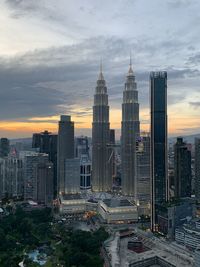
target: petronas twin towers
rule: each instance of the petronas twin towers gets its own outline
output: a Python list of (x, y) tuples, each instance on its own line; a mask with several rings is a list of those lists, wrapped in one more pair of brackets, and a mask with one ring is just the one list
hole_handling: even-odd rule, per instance
[(93, 141), (92, 150), (92, 166), (93, 180), (92, 185), (93, 191), (110, 191), (112, 187), (111, 166), (109, 162), (109, 159), (111, 155), (111, 149), (109, 148), (110, 138), (110, 131), (109, 114), (108, 97), (106, 84), (102, 72), (102, 68), (100, 71), (99, 77), (97, 81), (96, 91), (94, 97), (93, 115), (92, 134), (92, 143)]
[[(92, 185), (93, 191), (101, 192), (112, 191), (112, 174), (110, 160), (112, 149), (110, 143), (110, 134), (109, 111), (107, 88), (101, 67), (94, 97), (93, 115), (92, 134), (93, 149), (92, 150)], [(121, 170), (122, 192), (124, 195), (135, 196), (136, 192), (136, 147), (137, 139), (139, 136), (140, 130), (139, 115), (138, 92), (134, 73), (132, 69), (132, 65), (130, 60), (130, 67), (126, 78), (125, 87), (123, 93), (121, 133), (121, 150), (122, 172)]]

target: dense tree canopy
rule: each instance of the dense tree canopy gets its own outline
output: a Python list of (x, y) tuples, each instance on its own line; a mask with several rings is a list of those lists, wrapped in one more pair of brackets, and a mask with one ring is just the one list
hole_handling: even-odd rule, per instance
[(34, 263), (25, 255), (30, 251), (35, 249), (45, 244), (49, 249), (48, 260), (44, 267), (54, 267), (58, 266), (69, 267), (86, 267), (90, 266), (101, 267), (103, 266), (103, 262), (100, 256), (100, 248), (102, 243), (108, 236), (107, 232), (102, 228), (93, 233), (78, 230), (74, 231), (61, 224), (52, 223), (52, 215), (50, 209), (36, 210), (30, 212), (26, 212), (19, 208), (17, 208), (16, 212), (5, 217), (0, 220), (0, 267), (16, 267), (24, 258), (26, 267), (35, 267), (40, 266), (36, 263)]

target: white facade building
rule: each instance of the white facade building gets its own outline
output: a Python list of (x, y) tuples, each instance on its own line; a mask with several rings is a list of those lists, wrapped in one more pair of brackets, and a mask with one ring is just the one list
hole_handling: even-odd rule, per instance
[(99, 201), (98, 210), (99, 213), (105, 222), (110, 223), (127, 223), (134, 222), (138, 221), (138, 215), (137, 206), (133, 204), (126, 199), (105, 199)]

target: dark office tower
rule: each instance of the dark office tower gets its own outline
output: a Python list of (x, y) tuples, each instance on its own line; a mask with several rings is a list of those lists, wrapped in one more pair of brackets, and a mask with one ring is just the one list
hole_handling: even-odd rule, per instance
[(65, 160), (74, 158), (74, 122), (71, 121), (71, 116), (61, 115), (61, 118), (59, 122), (58, 137), (58, 144), (57, 163), (57, 167), (58, 189), (58, 193), (60, 194), (64, 194), (65, 192)]
[(35, 169), (36, 185), (34, 189), (34, 200), (35, 200), (40, 203), (42, 203), (48, 206), (51, 206), (53, 201), (53, 165), (51, 162), (47, 162), (45, 163), (40, 163), (36, 164)]
[(102, 69), (100, 72), (97, 82), (94, 98), (93, 113), (92, 136), (92, 187), (93, 191), (110, 191), (112, 187), (111, 166), (109, 159), (111, 154), (111, 148), (109, 147), (110, 139), (110, 131), (109, 114), (108, 97), (106, 84), (103, 76)]
[(200, 138), (195, 138), (195, 196), (197, 201), (200, 202)]
[(178, 137), (176, 142), (174, 146), (174, 197), (177, 198), (191, 197), (191, 152), (188, 148), (187, 144), (183, 142), (183, 138), (179, 137)]
[(51, 158), (56, 154), (57, 150), (57, 135), (51, 133), (46, 130), (46, 131), (39, 133), (37, 133), (33, 134), (32, 143), (32, 147), (34, 148), (38, 148), (40, 153), (44, 153), (49, 154), (50, 160), (52, 160)]
[(122, 181), (121, 179), (122, 187), (122, 191), (124, 195), (129, 195), (135, 197), (136, 191), (136, 142), (140, 131), (139, 112), (138, 93), (137, 89), (137, 85), (135, 80), (135, 76), (132, 69), (132, 65), (130, 61), (130, 65), (125, 84), (125, 87), (123, 93), (122, 116), (122, 121), (121, 144), (121, 149), (122, 171)]
[(9, 153), (10, 149), (10, 147), (9, 140), (6, 138), (1, 138), (0, 141), (0, 157), (7, 157)]
[(115, 145), (115, 130), (114, 129), (110, 129), (110, 143), (114, 145)]
[(157, 222), (158, 214), (160, 210), (160, 205), (165, 202), (168, 198), (168, 167), (167, 138), (167, 72), (151, 72), (150, 77), (151, 111), (151, 184), (151, 190), (152, 188), (151, 197), (151, 223), (152, 231), (157, 231)]
[(32, 147), (34, 148), (38, 148), (39, 152), (41, 153), (45, 153), (49, 155), (49, 159), (53, 164), (53, 171), (54, 175), (53, 179), (54, 189), (54, 197), (56, 197), (57, 193), (57, 139), (58, 135), (57, 134), (53, 134), (47, 131), (46, 131), (39, 133), (35, 133), (33, 134), (32, 143)]

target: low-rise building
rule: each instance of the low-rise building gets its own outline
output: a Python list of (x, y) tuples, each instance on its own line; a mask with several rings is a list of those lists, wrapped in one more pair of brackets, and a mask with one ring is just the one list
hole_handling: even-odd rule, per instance
[(195, 258), (194, 256), (195, 262), (195, 267), (199, 267), (200, 265), (200, 247), (196, 249), (195, 252)]
[(197, 221), (192, 221), (189, 223), (185, 224), (181, 227), (177, 228), (175, 231), (175, 238), (176, 242), (181, 244), (185, 246), (190, 249), (194, 250), (198, 248), (200, 245), (200, 222), (199, 220)]
[(79, 194), (69, 194), (67, 195), (61, 195), (60, 198), (60, 213), (63, 214), (72, 214), (70, 215), (83, 214), (86, 210), (86, 199), (81, 198), (81, 195)]
[(179, 201), (180, 202), (169, 203), (165, 205), (165, 204), (160, 206), (158, 217), (158, 231), (164, 235), (171, 239), (174, 239), (175, 231), (176, 228), (182, 225), (186, 222), (189, 217), (192, 218), (193, 214), (193, 204), (194, 204), (192, 200), (187, 198)]
[(99, 201), (98, 210), (98, 211), (102, 218), (106, 223), (129, 223), (138, 221), (138, 215), (137, 206), (131, 203), (129, 200), (125, 199), (121, 199), (111, 198), (112, 199), (107, 199), (101, 200)]

